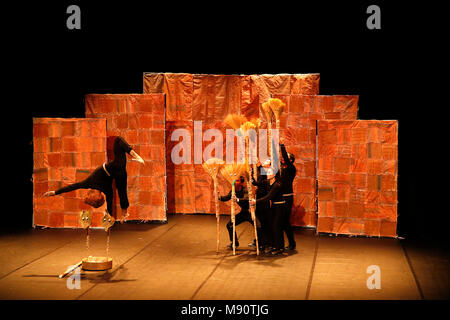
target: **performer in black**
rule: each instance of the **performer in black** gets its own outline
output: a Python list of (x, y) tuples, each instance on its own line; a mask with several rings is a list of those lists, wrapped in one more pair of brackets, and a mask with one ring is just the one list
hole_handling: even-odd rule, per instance
[(144, 164), (144, 161), (122, 137), (115, 137), (113, 148), (114, 159), (100, 166), (93, 171), (90, 176), (83, 180), (54, 191), (49, 191), (44, 194), (46, 196), (52, 196), (80, 189), (93, 189), (98, 190), (104, 193), (106, 197), (107, 207), (107, 213), (112, 214), (113, 202), (113, 191), (112, 184), (114, 179), (120, 201), (120, 205), (124, 213), (124, 219), (128, 216), (127, 211), (129, 204), (127, 194), (127, 190), (126, 153), (128, 153), (134, 160)]
[(283, 196), (285, 200), (286, 213), (283, 220), (283, 230), (286, 234), (289, 244), (286, 248), (290, 250), (295, 250), (296, 244), (292, 227), (290, 223), (290, 219), (292, 210), (294, 193), (293, 192), (293, 181), (296, 175), (296, 169), (294, 165), (295, 157), (293, 154), (288, 154), (285, 147), (283, 143), (280, 143), (281, 156), (281, 176), (283, 187)]
[[(263, 250), (268, 247), (272, 247), (271, 241), (269, 225), (268, 220), (269, 216), (270, 204), (267, 200), (256, 205), (255, 214), (257, 218), (260, 223), (260, 227), (257, 229), (259, 246)], [(262, 198), (267, 195), (270, 185), (269, 181), (265, 174), (261, 174), (261, 170), (270, 166), (270, 160), (266, 160), (262, 165), (258, 159), (256, 174), (256, 181), (254, 178), (254, 173), (252, 168), (252, 184), (257, 187), (256, 192), (256, 198)], [(256, 239), (249, 245), (250, 246), (256, 246)]]
[(268, 180), (270, 181), (270, 185), (268, 194), (261, 198), (254, 200), (252, 200), (257, 206), (262, 203), (267, 202), (270, 200), (271, 202), (270, 208), (268, 216), (268, 223), (270, 230), (270, 241), (273, 248), (269, 251), (273, 255), (278, 255), (284, 251), (284, 246), (283, 225), (286, 212), (285, 204), (286, 202), (283, 196), (284, 192), (284, 188), (279, 170), (276, 175), (268, 175)]
[[(247, 189), (244, 184), (245, 180), (244, 176), (240, 176), (240, 177), (235, 183), (235, 187), (236, 201), (242, 210), (239, 213), (235, 215), (235, 227), (245, 221), (250, 222), (253, 226), (253, 222), (249, 210), (248, 194)], [(228, 246), (228, 248), (232, 249), (233, 233), (233, 225), (231, 219), (226, 226), (229, 234), (229, 238), (231, 242)], [(228, 201), (232, 199), (232, 190), (225, 196), (219, 196), (219, 200), (224, 202)], [(238, 247), (239, 245), (237, 234), (235, 232), (235, 247)]]

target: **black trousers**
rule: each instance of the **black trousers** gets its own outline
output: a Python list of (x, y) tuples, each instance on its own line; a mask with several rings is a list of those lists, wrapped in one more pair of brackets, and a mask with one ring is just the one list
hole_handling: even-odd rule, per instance
[(271, 245), (275, 250), (284, 249), (284, 240), (283, 227), (285, 222), (286, 208), (284, 203), (282, 204), (272, 204), (269, 217)]
[[(242, 210), (242, 211), (235, 215), (235, 226), (237, 226), (242, 223), (246, 221), (252, 224), (253, 226), (253, 222), (251, 217), (251, 213), (247, 210)], [(232, 243), (233, 240), (233, 225), (231, 219), (230, 220), (226, 226), (229, 234), (229, 238)], [(235, 241), (237, 245), (238, 241), (238, 240), (236, 232), (235, 234)]]
[(294, 246), (295, 244), (295, 240), (294, 236), (293, 229), (290, 223), (290, 219), (292, 210), (293, 202), (293, 196), (284, 197), (286, 202), (285, 205), (285, 212), (282, 230), (285, 232), (290, 246)]
[(270, 205), (266, 204), (262, 204), (256, 206), (255, 214), (260, 223), (260, 227), (257, 229), (258, 235), (258, 242), (260, 246), (270, 246), (271, 244), (270, 230), (269, 227), (270, 226), (269, 221), (269, 217)]

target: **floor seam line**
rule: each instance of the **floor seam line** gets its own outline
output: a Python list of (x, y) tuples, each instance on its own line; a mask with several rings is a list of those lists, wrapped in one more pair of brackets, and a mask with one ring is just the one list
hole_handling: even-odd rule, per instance
[(45, 254), (30, 261), (19, 267), (0, 277), (0, 280), (25, 267), (39, 260), (56, 251), (71, 243), (75, 241), (76, 240), (72, 240), (50, 251)]
[[(200, 285), (194, 292), (190, 299), (191, 300), (195, 299), (194, 298), (198, 293), (201, 289), (211, 277), (215, 272), (223, 261), (227, 255), (224, 255), (219, 261), (216, 266), (215, 266), (211, 272)], [(238, 235), (238, 239), (239, 238), (245, 233), (245, 229)]]
[[(151, 241), (135, 254), (127, 260), (124, 262), (118, 265), (116, 269), (117, 269), (124, 265), (134, 258), (152, 244), (166, 234), (174, 227), (179, 223), (177, 222), (160, 235)], [(88, 289), (80, 295), (73, 300), (78, 300), (84, 295), (90, 291), (100, 283), (97, 283), (92, 286), (92, 287)]]
[(413, 276), (415, 282), (421, 298), (421, 300), (425, 300), (423, 292), (419, 282), (416, 274), (413, 267), (408, 254), (407, 253), (406, 249), (402, 242), (400, 242), (409, 267)]
[(317, 258), (318, 253), (319, 241), (319, 236), (317, 236), (315, 243), (315, 247), (313, 260), (311, 268), (310, 276), (308, 282), (305, 298), (305, 300), (309, 300), (310, 291), (311, 289), (314, 272)]

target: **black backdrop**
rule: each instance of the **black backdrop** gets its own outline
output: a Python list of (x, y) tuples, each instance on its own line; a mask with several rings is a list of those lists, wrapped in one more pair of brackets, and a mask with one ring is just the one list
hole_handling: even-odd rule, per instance
[[(320, 94), (359, 94), (359, 119), (399, 120), (399, 232), (400, 236), (428, 238), (444, 235), (449, 221), (447, 212), (439, 207), (446, 199), (440, 196), (440, 189), (434, 180), (443, 179), (445, 136), (437, 133), (442, 127), (437, 124), (442, 117), (444, 103), (436, 99), (438, 81), (430, 72), (439, 70), (440, 42), (433, 38), (437, 31), (434, 24), (438, 19), (434, 17), (442, 8), (425, 7), (401, 2), (394, 4), (380, 1), (339, 4), (314, 1), (314, 5), (283, 1), (246, 3), (229, 1), (196, 3), (188, 2), (167, 2), (146, 6), (129, 1), (119, 3), (75, 1), (18, 4), (3, 13), (9, 18), (3, 51), (7, 54), (3, 64), (12, 72), (2, 73), (9, 86), (3, 97), (12, 98), (10, 103), (3, 99), (4, 148), (2, 160), (6, 175), (7, 191), (3, 193), (5, 210), (2, 226), (15, 230), (31, 228), (32, 210), (32, 117), (84, 117), (84, 95), (88, 93), (142, 93), (142, 72), (175, 72), (241, 74), (264, 73), (320, 73)], [(375, 3), (381, 7), (381, 30), (368, 30), (366, 26), (366, 7)], [(81, 30), (68, 30), (66, 26), (66, 9), (72, 3), (81, 7)], [(14, 198), (14, 205), (6, 209)]]

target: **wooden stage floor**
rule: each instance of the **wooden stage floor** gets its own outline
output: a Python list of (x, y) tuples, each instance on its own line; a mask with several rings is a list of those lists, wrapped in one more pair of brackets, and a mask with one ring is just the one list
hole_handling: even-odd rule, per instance
[[(0, 299), (63, 300), (143, 300), (362, 300), (450, 299), (449, 278), (450, 262), (448, 252), (431, 246), (396, 239), (378, 238), (319, 236), (311, 229), (295, 228), (297, 250), (275, 257), (263, 255), (257, 256), (255, 250), (247, 246), (253, 239), (253, 230), (250, 224), (244, 223), (237, 227), (241, 246), (235, 256), (225, 247), (229, 243), (225, 225), (229, 217), (221, 216), (221, 250), (216, 254), (216, 221), (214, 216), (202, 215), (169, 215), (167, 224), (118, 224), (112, 229), (109, 256), (113, 258), (113, 268), (108, 271), (97, 272), (81, 271), (79, 288), (68, 289), (67, 278), (57, 278), (68, 266), (76, 263), (87, 255), (85, 230), (73, 229), (34, 229), (24, 232), (0, 235)], [(96, 256), (105, 256), (106, 234), (102, 229), (92, 230), (90, 254)], [(368, 289), (367, 280), (370, 276), (366, 269), (372, 265), (380, 266), (380, 289)]]

